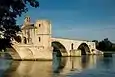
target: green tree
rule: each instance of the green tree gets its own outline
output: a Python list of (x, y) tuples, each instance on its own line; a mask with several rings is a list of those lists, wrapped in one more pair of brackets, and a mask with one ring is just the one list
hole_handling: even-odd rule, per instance
[(16, 25), (16, 19), (17, 17), (22, 15), (22, 13), (26, 13), (28, 10), (27, 5), (29, 5), (36, 8), (37, 7), (39, 6), (39, 2), (36, 0), (0, 0), (0, 30), (4, 35), (3, 36), (8, 39), (9, 39), (14, 36), (15, 36), (16, 32), (18, 32), (20, 30), (19, 26)]
[(109, 38), (105, 38), (104, 41), (106, 47), (104, 48), (107, 50), (111, 50), (112, 46), (112, 44), (110, 40), (107, 39)]
[(5, 48), (9, 43), (10, 45), (10, 39), (11, 37), (15, 37), (16, 34), (19, 30), (20, 32), (20, 29), (18, 25), (16, 25), (16, 18), (22, 15), (22, 14), (27, 12), (28, 10), (27, 6), (29, 5), (36, 8), (39, 7), (39, 2), (36, 0), (0, 0), (0, 36), (2, 36), (3, 34), (4, 38), (5, 39), (0, 39), (0, 51), (1, 49), (5, 49)]
[(105, 38), (105, 39), (99, 42), (99, 48), (100, 50), (109, 51), (112, 49), (112, 43), (109, 39), (108, 41), (108, 38)]

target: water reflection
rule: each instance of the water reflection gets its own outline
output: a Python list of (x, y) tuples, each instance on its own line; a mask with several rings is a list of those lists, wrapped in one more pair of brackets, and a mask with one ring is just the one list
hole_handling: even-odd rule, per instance
[[(71, 71), (75, 71), (80, 72), (84, 70), (85, 69), (89, 68), (93, 68), (96, 63), (96, 56), (91, 56), (85, 55), (81, 57), (71, 57), (70, 59)], [(68, 62), (68, 64), (69, 64), (69, 63)]]
[[(97, 57), (98, 56), (90, 56), (74, 57), (56, 57), (55, 54), (53, 57), (53, 61), (9, 61), (8, 63), (8, 60), (2, 60), (2, 63), (0, 61), (0, 68), (1, 68), (4, 67), (6, 68), (2, 68), (5, 70), (2, 70), (0, 69), (1, 70), (0, 72), (0, 76), (3, 77), (39, 77), (37, 76), (44, 77), (64, 77), (68, 74), (74, 71), (77, 72), (81, 72), (86, 69), (94, 68), (96, 64), (97, 60), (96, 61)], [(3, 62), (5, 64), (2, 64)]]
[(0, 77), (3, 77), (4, 72), (11, 66), (12, 61), (10, 60), (6, 60), (2, 58), (0, 58)]
[(55, 73), (59, 73), (62, 72), (64, 67), (66, 66), (67, 58), (68, 57), (53, 57), (53, 66), (52, 64), (53, 68), (53, 72)]
[(82, 64), (81, 62), (82, 65), (82, 68), (86, 68), (88, 65), (90, 58), (88, 55), (84, 55), (81, 57), (82, 61), (81, 59)]
[(103, 65), (104, 68), (107, 69), (111, 69), (112, 67), (110, 66), (113, 66), (113, 58), (111, 57), (103, 57), (102, 61)]
[(18, 67), (18, 68), (15, 69), (12, 67), (16, 65), (12, 65), (8, 70), (10, 71), (7, 71), (4, 73), (4, 77), (33, 77), (40, 76), (47, 77), (51, 77), (51, 70), (52, 72), (51, 66), (51, 62), (43, 62), (35, 61), (37, 62), (31, 61), (20, 61), (20, 63)]
[(112, 53), (104, 53), (104, 57), (112, 57)]

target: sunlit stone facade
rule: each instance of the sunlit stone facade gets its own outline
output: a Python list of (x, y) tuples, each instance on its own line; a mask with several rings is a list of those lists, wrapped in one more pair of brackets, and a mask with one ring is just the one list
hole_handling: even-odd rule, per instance
[(51, 48), (52, 50), (51, 45), (51, 25), (50, 21), (46, 20), (38, 20), (34, 23), (35, 24), (31, 23), (31, 20), (29, 16), (27, 16), (26, 18), (25, 16), (24, 22), (21, 28), (21, 32), (16, 35), (21, 37), (21, 42), (18, 42), (14, 40), (15, 42), (13, 46), (16, 51), (18, 52), (19, 56), (21, 56), (21, 59), (52, 59), (52, 55)]
[(30, 21), (30, 17), (26, 17), (24, 21), (24, 23), (22, 27), (21, 26), (22, 31), (21, 38), (22, 38), (22, 42), (20, 43), (25, 44), (30, 44), (39, 48), (41, 48), (47, 50), (51, 48), (51, 26), (50, 21), (46, 20), (38, 20), (34, 23), (36, 24), (32, 24)]

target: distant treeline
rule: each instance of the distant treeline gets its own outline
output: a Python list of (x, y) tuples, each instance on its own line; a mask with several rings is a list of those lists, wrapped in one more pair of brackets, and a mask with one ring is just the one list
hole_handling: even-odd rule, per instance
[(109, 38), (105, 38), (105, 39), (101, 41), (94, 40), (92, 41), (96, 43), (96, 47), (98, 50), (107, 51), (115, 51), (115, 44), (113, 43), (109, 40), (107, 39)]

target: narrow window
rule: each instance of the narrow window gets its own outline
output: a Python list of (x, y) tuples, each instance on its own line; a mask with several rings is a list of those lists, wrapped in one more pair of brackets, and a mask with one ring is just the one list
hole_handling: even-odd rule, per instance
[(39, 28), (41, 25), (42, 24), (39, 24)]
[(39, 36), (39, 41), (40, 43), (41, 39)]
[(71, 49), (73, 50), (73, 42), (71, 45)]

